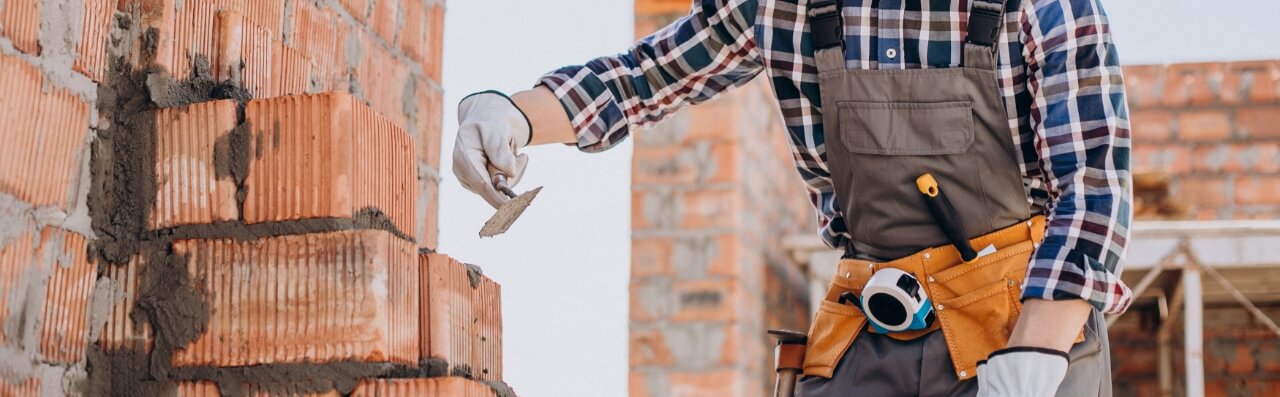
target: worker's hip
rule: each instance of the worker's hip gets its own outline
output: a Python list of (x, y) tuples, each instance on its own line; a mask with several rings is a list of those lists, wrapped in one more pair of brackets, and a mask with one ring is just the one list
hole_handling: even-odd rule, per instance
[[(935, 334), (929, 338), (942, 340), (954, 379), (965, 380), (975, 377), (977, 363), (995, 350), (1005, 347), (1021, 308), (1022, 283), (1033, 252), (1044, 236), (1044, 218), (1039, 216), (970, 240), (971, 245), (983, 254), (966, 264), (952, 245), (926, 249), (915, 254), (883, 263), (856, 259), (843, 259), (840, 263), (809, 331), (803, 372), (808, 377), (831, 378), (843, 357), (849, 353), (856, 339), (865, 332), (882, 333), (890, 340), (909, 341)], [(893, 274), (887, 280), (882, 274)]]
[[(903, 341), (884, 334), (867, 333), (859, 336), (836, 364), (832, 378), (806, 376), (797, 385), (797, 397), (900, 396), (943, 397), (974, 397), (978, 390), (976, 379), (961, 380), (957, 377), (950, 359), (950, 353), (943, 333), (933, 332), (912, 340)], [(1109, 348), (1104, 317), (1095, 310), (1084, 328), (1084, 341), (1073, 346), (1069, 353), (1070, 363), (1067, 374), (1056, 393), (1057, 397), (1111, 397)]]

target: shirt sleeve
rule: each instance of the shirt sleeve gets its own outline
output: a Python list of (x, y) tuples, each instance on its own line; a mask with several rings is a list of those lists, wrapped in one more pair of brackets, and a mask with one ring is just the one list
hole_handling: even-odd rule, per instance
[(578, 137), (577, 147), (586, 152), (603, 151), (624, 140), (633, 129), (659, 121), (686, 105), (704, 102), (731, 88), (748, 82), (763, 69), (756, 47), (754, 29), (758, 2), (754, 0), (696, 0), (690, 13), (638, 42), (622, 54), (594, 59), (583, 65), (567, 66), (543, 76), (538, 83), (549, 87), (559, 99)]
[(1099, 0), (1024, 0), (1020, 19), (1028, 79), (1027, 86), (1033, 98), (1030, 115), (1045, 181), (1050, 196), (1046, 237), (1038, 248), (1028, 269), (1023, 298), (1054, 300), (1084, 299), (1104, 313), (1121, 313), (1129, 306), (1132, 293), (1120, 278), (1131, 217), (1130, 127), (1122, 74), (1106, 15)]

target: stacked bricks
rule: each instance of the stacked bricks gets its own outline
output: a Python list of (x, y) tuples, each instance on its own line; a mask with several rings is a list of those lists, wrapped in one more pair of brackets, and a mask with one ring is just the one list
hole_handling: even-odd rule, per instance
[(85, 176), (90, 161), (89, 144), (96, 121), (96, 87), (89, 73), (96, 70), (98, 59), (80, 59), (73, 57), (81, 40), (80, 24), (89, 24), (90, 15), (47, 22), (42, 15), (58, 5), (38, 0), (16, 0), (0, 3), (0, 97), (0, 201), (0, 396), (31, 396), (72, 394), (64, 392), (64, 381), (81, 377), (87, 352), (91, 348), (90, 303), (94, 299), (98, 269), (88, 252), (95, 233), (89, 225), (85, 195), (89, 182)]
[[(805, 329), (808, 310), (803, 275), (781, 248), (779, 236), (811, 231), (811, 209), (804, 199), (802, 183), (794, 172), (778, 112), (766, 81), (755, 81), (708, 102), (681, 111), (649, 129), (636, 132), (632, 173), (632, 266), (630, 293), (630, 360), (629, 391), (632, 396), (770, 395), (772, 388), (773, 343), (764, 332), (766, 327)], [(688, 1), (644, 0), (636, 2), (637, 36), (643, 36), (688, 12)]]
[[(1239, 305), (1233, 302), (1205, 307), (1204, 356), (1205, 395), (1211, 397), (1242, 396), (1273, 396), (1280, 392), (1280, 345), (1274, 333)], [(1112, 376), (1116, 395), (1143, 397), (1161, 397), (1158, 372), (1158, 348), (1159, 308), (1152, 305), (1134, 307), (1108, 329), (1111, 344)], [(1173, 360), (1172, 395), (1183, 395), (1184, 351), (1181, 318), (1173, 318), (1173, 332), (1170, 339), (1170, 350)], [(1280, 314), (1280, 306), (1263, 304), (1259, 306), (1268, 317), (1277, 318)]]
[(1280, 216), (1280, 60), (1132, 66), (1125, 68), (1125, 79), (1130, 99), (1133, 143), (1132, 159), (1134, 172), (1157, 172), (1170, 176), (1171, 195), (1188, 207), (1190, 218), (1202, 220), (1223, 219), (1273, 219)]
[(0, 3), (0, 139), (0, 269), (0, 396), (143, 394), (163, 396), (249, 395), (476, 396), (511, 395), (502, 381), (500, 287), (476, 268), (435, 252), (442, 94), (440, 85), (444, 4), (439, 0), (371, 0), (332, 2), (281, 0), (13, 0)]

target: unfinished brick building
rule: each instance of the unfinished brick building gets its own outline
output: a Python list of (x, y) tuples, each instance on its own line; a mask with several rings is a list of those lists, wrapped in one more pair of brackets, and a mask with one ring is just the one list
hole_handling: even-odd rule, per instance
[(233, 395), (489, 396), (513, 394), (502, 381), (500, 287), (477, 269), (435, 252), (441, 118), (441, 56), (444, 4), (439, 0), (11, 0), (0, 3), (0, 238), (0, 396), (200, 396)]

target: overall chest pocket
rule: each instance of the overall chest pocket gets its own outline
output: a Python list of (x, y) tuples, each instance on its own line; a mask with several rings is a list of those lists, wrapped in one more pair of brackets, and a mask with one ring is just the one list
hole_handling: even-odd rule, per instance
[(925, 248), (945, 244), (947, 239), (929, 212), (915, 185), (915, 179), (926, 172), (935, 175), (951, 200), (964, 214), (965, 222), (982, 222), (974, 230), (991, 231), (982, 219), (986, 214), (979, 155), (975, 155), (976, 143), (973, 103), (969, 101), (922, 102), (868, 102), (846, 101), (837, 103), (838, 132), (828, 150), (837, 169), (833, 170), (839, 197), (856, 244), (860, 251), (877, 257), (894, 258), (905, 256)]
[(839, 119), (842, 128), (841, 141), (849, 153), (883, 155), (907, 155), (920, 156), (957, 154), (964, 153), (974, 143), (974, 125), (971, 101), (949, 101), (951, 102), (919, 103), (844, 102), (838, 103)]

